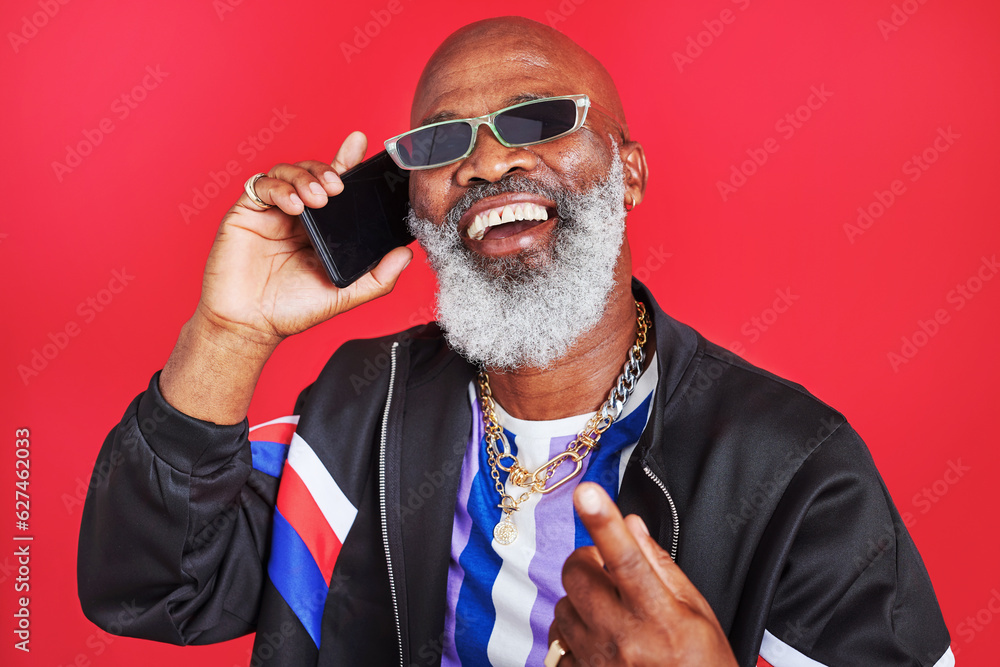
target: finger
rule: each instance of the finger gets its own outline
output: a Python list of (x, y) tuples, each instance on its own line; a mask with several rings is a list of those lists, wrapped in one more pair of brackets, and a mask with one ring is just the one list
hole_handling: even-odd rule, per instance
[(330, 164), (316, 160), (307, 160), (296, 163), (296, 165), (308, 170), (323, 187), (327, 195), (336, 195), (343, 191), (343, 184), (338, 174), (335, 172)]
[(672, 596), (664, 596), (664, 586), (632, 534), (627, 527), (619, 510), (601, 486), (591, 482), (584, 482), (579, 484), (574, 494), (574, 502), (580, 517), (599, 551), (611, 578), (627, 602), (649, 611), (672, 599)]
[(346, 288), (340, 290), (341, 303), (338, 312), (343, 312), (388, 293), (392, 291), (399, 276), (412, 259), (413, 253), (407, 246), (395, 248), (385, 255), (377, 266)]
[(347, 136), (338, 151), (332, 165), (337, 174), (341, 174), (362, 161), (367, 149), (367, 138), (361, 131), (354, 131)]
[[(575, 665), (568, 641), (563, 637), (559, 631), (556, 621), (554, 619), (549, 628), (548, 637), (549, 650), (551, 651), (553, 642), (558, 641), (565, 654), (557, 660), (558, 667), (567, 667), (570, 665)], [(549, 662), (544, 662), (545, 667), (548, 667)]]
[(568, 597), (583, 620), (591, 627), (604, 627), (617, 628), (627, 612), (623, 608), (616, 588), (604, 566), (604, 562), (595, 547), (581, 547), (572, 552), (565, 562), (562, 572), (562, 583)]
[(714, 613), (706, 600), (671, 558), (669, 554), (654, 540), (650, 536), (644, 521), (636, 515), (630, 515), (624, 519), (627, 526), (654, 570), (661, 581), (679, 601), (687, 605), (704, 616), (714, 617)]
[[(268, 175), (257, 179), (253, 186), (253, 190), (256, 194), (266, 205), (275, 206), (285, 213), (291, 215), (298, 215), (303, 210), (303, 203), (301, 199), (296, 193), (294, 186), (280, 179)], [(235, 204), (254, 212), (262, 212), (270, 209), (262, 209), (245, 191)]]
[[(577, 653), (581, 652), (590, 640), (589, 635), (589, 629), (569, 599), (565, 596), (557, 602), (554, 608), (554, 620), (550, 630), (550, 644), (553, 639), (558, 638), (562, 647), (568, 652), (574, 652), (574, 646)], [(557, 636), (553, 636), (553, 627)], [(565, 663), (560, 660), (560, 667)]]
[[(320, 208), (326, 205), (328, 198), (327, 191), (323, 181), (313, 171), (299, 163), (295, 164), (280, 163), (274, 166), (268, 173), (268, 177), (285, 182), (286, 185), (275, 185), (275, 193), (294, 193), (304, 205), (313, 208)], [(318, 161), (309, 161), (308, 163), (323, 165)], [(324, 165), (325, 170), (330, 168)]]

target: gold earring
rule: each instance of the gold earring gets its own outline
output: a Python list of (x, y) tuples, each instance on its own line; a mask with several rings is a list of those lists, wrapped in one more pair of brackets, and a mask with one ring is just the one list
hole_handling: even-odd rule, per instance
[(629, 212), (637, 206), (635, 199), (631, 194), (632, 193), (627, 193), (629, 198), (630, 202), (625, 205), (625, 211)]

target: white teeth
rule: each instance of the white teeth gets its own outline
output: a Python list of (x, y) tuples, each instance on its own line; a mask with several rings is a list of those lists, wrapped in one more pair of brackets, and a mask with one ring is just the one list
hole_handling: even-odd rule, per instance
[(530, 220), (543, 221), (548, 219), (548, 214), (546, 208), (529, 202), (507, 205), (477, 214), (473, 222), (469, 227), (467, 231), (468, 236), (475, 240), (482, 240), (488, 228), (502, 224), (519, 220)]

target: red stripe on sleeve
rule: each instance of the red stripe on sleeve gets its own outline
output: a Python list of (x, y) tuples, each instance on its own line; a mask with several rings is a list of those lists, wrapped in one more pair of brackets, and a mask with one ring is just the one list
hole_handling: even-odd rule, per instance
[(291, 465), (286, 464), (283, 471), (276, 506), (304, 542), (316, 562), (326, 581), (330, 581), (333, 569), (342, 545), (303, 481)]
[(294, 433), (298, 424), (292, 423), (276, 423), (252, 429), (249, 434), (249, 441), (260, 441), (273, 442), (286, 445), (291, 443), (293, 433)]

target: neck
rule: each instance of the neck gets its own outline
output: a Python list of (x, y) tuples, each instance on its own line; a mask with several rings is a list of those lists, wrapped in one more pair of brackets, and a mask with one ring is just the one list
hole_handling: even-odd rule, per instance
[[(552, 420), (592, 412), (600, 408), (617, 380), (628, 357), (628, 351), (636, 341), (637, 317), (635, 302), (630, 289), (630, 262), (622, 270), (616, 271), (616, 285), (609, 296), (609, 302), (599, 323), (579, 339), (565, 356), (546, 369), (528, 368), (505, 372), (487, 369), (493, 396), (506, 412), (519, 419), (532, 420)], [(647, 339), (647, 355), (652, 345), (652, 330)]]

